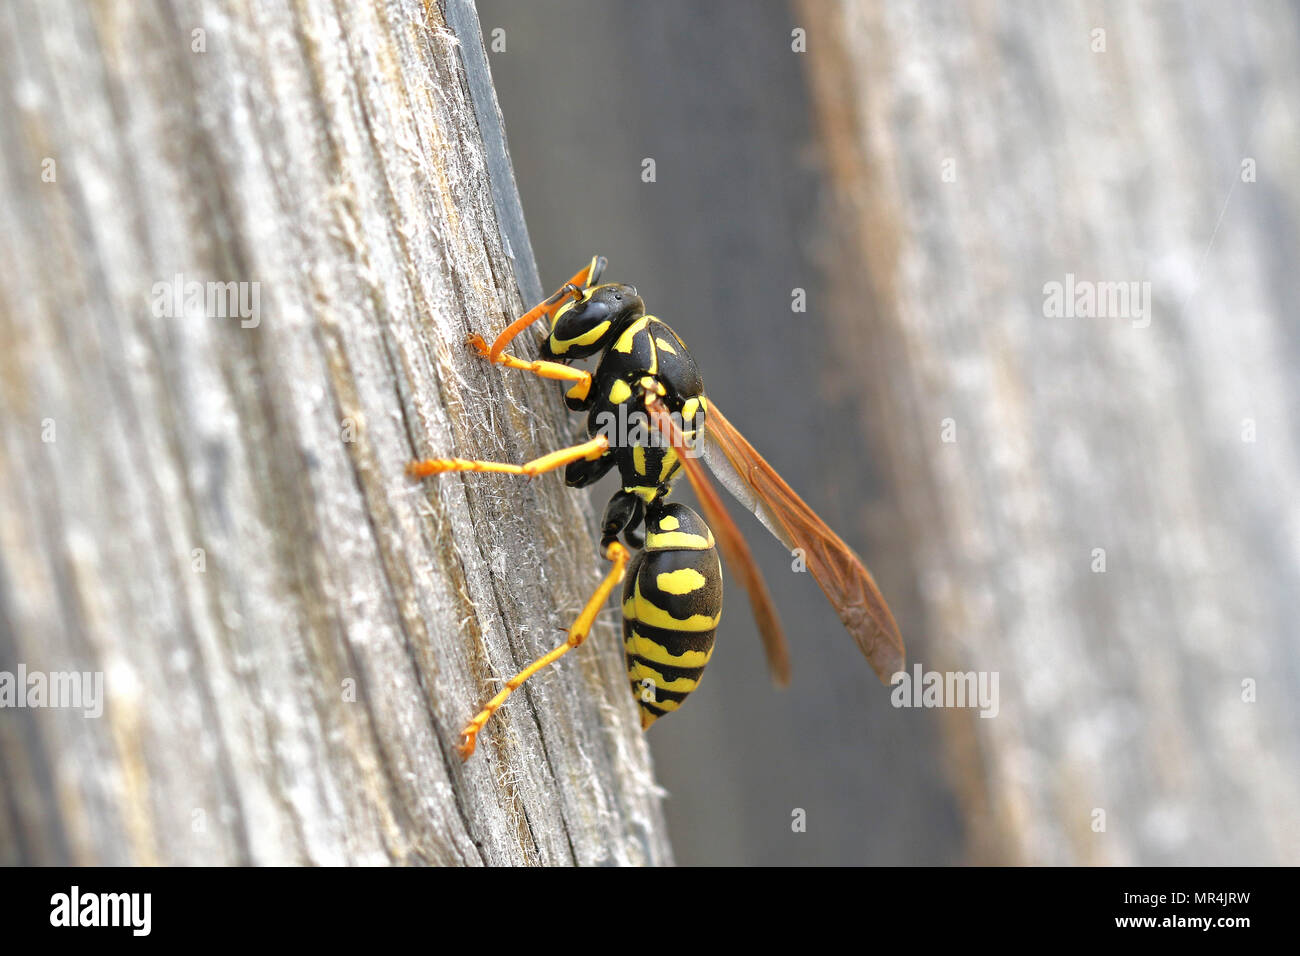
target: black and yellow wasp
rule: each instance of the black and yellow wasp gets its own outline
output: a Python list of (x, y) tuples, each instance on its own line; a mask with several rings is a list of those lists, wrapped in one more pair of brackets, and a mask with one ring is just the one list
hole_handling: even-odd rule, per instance
[[(570, 411), (587, 412), (589, 440), (521, 465), (454, 459), (433, 459), (409, 463), (408, 474), (419, 477), (454, 471), (491, 472), (533, 476), (565, 466), (567, 485), (584, 488), (618, 466), (622, 488), (611, 497), (603, 515), (601, 547), (612, 566), (570, 629), (566, 641), (519, 672), (465, 727), (458, 751), (466, 758), (474, 751), (478, 734), (493, 714), (525, 680), (583, 642), (614, 588), (622, 583), (623, 633), (629, 680), (640, 709), (643, 729), (678, 707), (696, 686), (710, 657), (722, 607), (723, 584), (717, 546), (746, 586), (775, 682), (789, 683), (789, 661), (785, 638), (765, 584), (743, 538), (697, 460), (701, 453), (714, 474), (789, 550), (800, 549), (809, 568), (882, 682), (903, 667), (904, 650), (896, 623), (867, 569), (842, 540), (811, 510), (705, 396), (700, 371), (676, 332), (646, 311), (634, 287), (615, 283), (598, 284), (607, 261), (598, 255), (557, 292), (512, 323), (491, 346), (475, 335), (469, 344), (491, 362), (571, 384), (564, 396)], [(513, 339), (543, 316), (552, 323), (539, 361), (526, 361), (503, 352)], [(666, 502), (674, 481), (684, 470), (710, 523), (684, 504)], [(569, 363), (600, 355), (594, 373), (571, 367)]]

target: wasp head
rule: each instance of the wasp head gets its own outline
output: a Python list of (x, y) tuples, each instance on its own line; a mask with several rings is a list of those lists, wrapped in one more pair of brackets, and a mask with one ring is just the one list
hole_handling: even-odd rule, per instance
[(569, 360), (586, 358), (603, 350), (616, 335), (630, 322), (644, 314), (644, 303), (633, 286), (611, 283), (598, 286), (585, 291), (581, 299), (563, 307), (557, 312), (552, 331), (542, 348), (543, 357)]

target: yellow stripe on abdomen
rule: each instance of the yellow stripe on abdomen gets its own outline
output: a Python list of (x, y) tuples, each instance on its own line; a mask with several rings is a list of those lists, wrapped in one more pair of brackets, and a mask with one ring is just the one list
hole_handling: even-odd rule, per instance
[(632, 636), (624, 642), (625, 651), (629, 654), (635, 655), (653, 663), (684, 668), (702, 668), (709, 662), (712, 652), (712, 647), (707, 651), (688, 650), (678, 655), (673, 654), (660, 644), (638, 634), (634, 628)]
[(696, 614), (683, 619), (676, 618), (654, 604), (643, 596), (638, 579), (634, 597), (635, 605), (633, 618), (640, 623), (666, 630), (695, 632), (711, 630), (717, 627), (721, 614), (714, 616)]
[(714, 548), (715, 544), (711, 531), (707, 538), (702, 536), (680, 531), (672, 531), (665, 533), (661, 532), (648, 534), (646, 538), (646, 548), (658, 549), (707, 550)]
[(656, 586), (663, 592), (679, 596), (689, 594), (703, 587), (708, 583), (708, 579), (698, 571), (692, 568), (682, 568), (675, 571), (659, 573), (656, 577)]
[[(648, 679), (652, 681), (657, 689), (679, 693), (689, 693), (698, 687), (698, 681), (684, 677), (669, 681), (662, 674), (639, 661), (634, 661), (628, 669), (628, 674), (631, 679), (638, 682)], [(654, 702), (662, 706), (669, 701), (659, 701), (657, 698)]]

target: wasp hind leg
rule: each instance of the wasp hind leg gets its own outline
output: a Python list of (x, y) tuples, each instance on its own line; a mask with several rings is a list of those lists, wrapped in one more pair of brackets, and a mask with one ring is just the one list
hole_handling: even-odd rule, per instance
[(469, 460), (456, 458), (419, 460), (409, 462), (406, 468), (407, 475), (418, 478), (449, 472), (470, 472), (512, 474), (531, 477), (563, 467), (573, 462), (585, 460), (592, 461), (597, 460), (609, 450), (609, 439), (602, 434), (583, 443), (549, 453), (522, 465), (478, 460)]
[(614, 588), (622, 582), (631, 553), (615, 540), (605, 547), (605, 557), (612, 562), (612, 567), (590, 597), (569, 631), (565, 642), (533, 662), (507, 681), (505, 685), (462, 730), (462, 742), (455, 747), (463, 759), (467, 759), (475, 750), (477, 736), (492, 716), (527, 679), (556, 661), (569, 651), (583, 643), (598, 613), (602, 610)]

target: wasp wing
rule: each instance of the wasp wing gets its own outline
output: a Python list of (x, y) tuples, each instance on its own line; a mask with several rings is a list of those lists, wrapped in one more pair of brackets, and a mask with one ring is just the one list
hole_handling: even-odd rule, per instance
[(829, 528), (762, 457), (710, 400), (707, 405), (705, 423), (705, 460), (723, 485), (789, 549), (801, 549), (808, 567), (882, 682), (889, 683), (891, 676), (904, 667), (905, 653), (899, 629), (870, 572), (852, 550)]
[(783, 687), (789, 685), (790, 669), (788, 648), (774, 603), (742, 533), (728, 514), (721, 498), (708, 478), (706, 470), (698, 460), (696, 449), (687, 445), (683, 436), (664, 405), (658, 399), (651, 397), (646, 402), (653, 427), (657, 428), (675, 451), (704, 512), (704, 518), (710, 526), (728, 564), (737, 572), (749, 598), (753, 615), (762, 639), (768, 664), (775, 683)]

